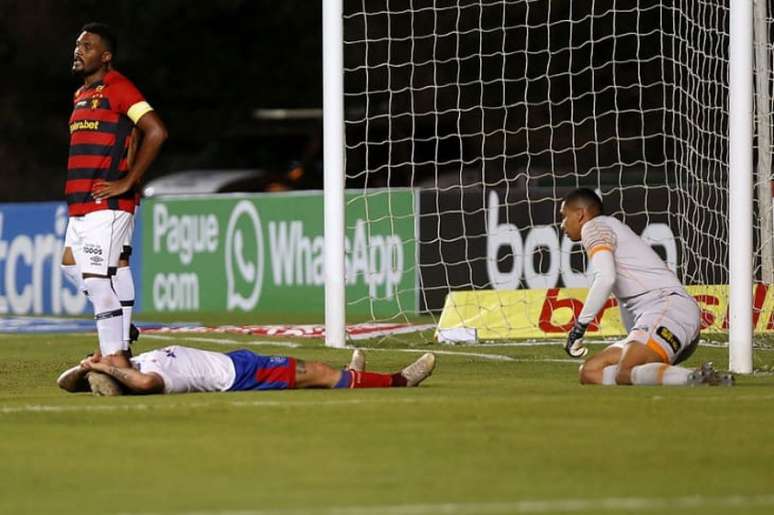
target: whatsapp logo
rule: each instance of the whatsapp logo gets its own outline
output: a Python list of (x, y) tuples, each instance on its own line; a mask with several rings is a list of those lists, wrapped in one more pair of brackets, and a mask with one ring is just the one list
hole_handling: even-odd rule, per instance
[(263, 232), (259, 215), (253, 203), (243, 200), (236, 204), (230, 216), (227, 228), (225, 244), (225, 263), (227, 287), (227, 307), (229, 311), (236, 309), (248, 311), (254, 309), (258, 302), (261, 293), (263, 278), (264, 258)]

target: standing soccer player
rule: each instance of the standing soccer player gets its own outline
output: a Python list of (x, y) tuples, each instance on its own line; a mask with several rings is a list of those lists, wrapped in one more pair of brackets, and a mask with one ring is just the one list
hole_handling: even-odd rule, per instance
[(733, 376), (719, 374), (708, 364), (696, 370), (675, 366), (690, 357), (698, 344), (700, 327), (700, 309), (695, 300), (687, 293), (678, 279), (653, 249), (627, 226), (615, 218), (603, 215), (603, 204), (594, 191), (587, 189), (577, 189), (566, 196), (561, 207), (562, 229), (572, 241), (582, 241), (593, 271), (593, 280), (582, 310), (568, 336), (565, 349), (572, 357), (584, 357), (588, 351), (582, 344), (584, 333), (612, 292), (619, 302), (628, 336), (586, 360), (580, 368), (580, 381), (584, 384), (631, 384), (635, 385), (733, 384)]
[[(68, 206), (69, 218), (61, 267), (66, 276), (85, 290), (94, 309), (101, 354), (114, 357), (118, 366), (131, 366), (124, 351), (128, 350), (129, 323), (124, 324), (124, 310), (133, 298), (134, 287), (128, 267), (128, 256), (124, 251), (124, 245), (131, 237), (139, 181), (157, 155), (168, 135), (165, 126), (139, 91), (128, 79), (113, 69), (113, 59), (117, 50), (117, 40), (111, 28), (102, 23), (91, 23), (84, 26), (76, 41), (72, 70), (73, 74), (83, 79), (83, 85), (75, 92), (73, 111), (69, 121), (70, 147), (65, 193)], [(141, 137), (138, 145), (133, 144), (133, 135)], [(116, 276), (119, 267), (124, 270)], [(123, 292), (120, 299), (116, 291)]]

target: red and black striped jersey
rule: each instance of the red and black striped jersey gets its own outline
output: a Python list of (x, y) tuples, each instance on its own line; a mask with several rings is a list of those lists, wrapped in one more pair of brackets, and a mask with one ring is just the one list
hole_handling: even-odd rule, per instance
[(130, 147), (133, 129), (140, 118), (152, 109), (139, 91), (126, 77), (115, 71), (109, 71), (102, 80), (80, 88), (74, 94), (74, 107), (69, 122), (70, 144), (65, 191), (70, 216), (79, 216), (90, 212), (107, 209), (120, 210), (133, 213), (139, 197), (136, 191), (130, 190), (122, 195), (103, 200), (95, 200), (91, 194), (97, 180), (113, 181), (121, 179), (128, 171), (127, 153)]

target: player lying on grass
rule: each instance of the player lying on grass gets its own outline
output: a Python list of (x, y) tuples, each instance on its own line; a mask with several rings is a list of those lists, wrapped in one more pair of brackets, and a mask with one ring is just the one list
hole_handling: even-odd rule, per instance
[(259, 355), (247, 350), (240, 350), (227, 353), (213, 352), (175, 345), (143, 353), (131, 359), (132, 368), (122, 368), (116, 365), (112, 356), (91, 356), (83, 360), (81, 364), (64, 372), (57, 380), (58, 385), (65, 390), (75, 392), (92, 390), (97, 395), (119, 395), (123, 390), (132, 394), (147, 394), (260, 390), (277, 390), (301, 388), (360, 388), (417, 386), (432, 374), (436, 361), (434, 353), (427, 353), (398, 372), (390, 374), (365, 372), (365, 356), (362, 350), (356, 349), (347, 368), (337, 369), (320, 362), (304, 361), (289, 357)]
[(611, 293), (617, 298), (628, 334), (625, 339), (610, 346), (586, 360), (580, 368), (580, 381), (584, 384), (632, 384), (639, 385), (733, 384), (733, 375), (717, 373), (709, 363), (696, 370), (675, 366), (689, 358), (698, 344), (700, 327), (700, 310), (698, 304), (685, 290), (676, 276), (652, 248), (627, 226), (615, 218), (603, 215), (603, 204), (594, 191), (587, 189), (578, 189), (567, 195), (561, 205), (562, 229), (572, 241), (581, 241), (593, 270), (593, 280), (582, 310), (566, 341), (565, 349), (572, 357), (581, 358), (589, 352), (582, 342), (586, 329), (603, 307)]

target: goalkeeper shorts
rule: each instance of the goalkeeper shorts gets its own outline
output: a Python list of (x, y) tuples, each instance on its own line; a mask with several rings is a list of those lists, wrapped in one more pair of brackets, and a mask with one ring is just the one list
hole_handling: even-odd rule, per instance
[(626, 338), (614, 345), (622, 347), (626, 344), (633, 341), (643, 343), (659, 355), (664, 363), (677, 364), (688, 359), (695, 349), (698, 343), (701, 324), (700, 309), (695, 300), (686, 293), (678, 292), (669, 292), (635, 318), (633, 326)]

